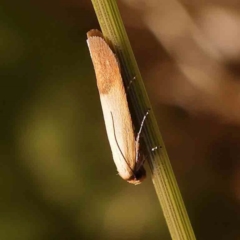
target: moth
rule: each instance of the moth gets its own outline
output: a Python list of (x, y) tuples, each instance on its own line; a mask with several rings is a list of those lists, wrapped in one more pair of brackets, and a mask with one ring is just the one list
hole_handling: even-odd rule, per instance
[(97, 30), (92, 30), (87, 33), (87, 42), (96, 75), (97, 83), (107, 134), (115, 164), (118, 172), (121, 177), (128, 182), (136, 185), (141, 183), (146, 176), (146, 172), (143, 166), (144, 161), (144, 157), (140, 152), (140, 134), (142, 130), (144, 122), (147, 116), (148, 112), (145, 115), (141, 124), (139, 131), (135, 138), (134, 128), (129, 108), (126, 94), (121, 73), (120, 65), (117, 58), (107, 42), (105, 40), (101, 32)]

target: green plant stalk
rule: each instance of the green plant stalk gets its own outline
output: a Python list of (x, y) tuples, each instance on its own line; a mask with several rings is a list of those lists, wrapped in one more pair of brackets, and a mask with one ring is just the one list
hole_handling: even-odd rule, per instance
[[(152, 172), (152, 178), (158, 198), (160, 202), (171, 236), (175, 240), (192, 240), (196, 239), (186, 210), (173, 172), (167, 152), (158, 127), (156, 119), (152, 111), (150, 111), (149, 117), (145, 125), (143, 133), (143, 137), (147, 147), (149, 165)], [(93, 4), (100, 26), (104, 36), (111, 44), (121, 64), (123, 78), (126, 85), (129, 85), (129, 81), (132, 80), (131, 89), (128, 93), (130, 103), (133, 107), (134, 114), (138, 123), (141, 123), (143, 116), (148, 108), (152, 109), (151, 105), (144, 86), (139, 69), (136, 62), (127, 34), (125, 29), (115, 0), (91, 0)], [(153, 152), (151, 149), (156, 146), (162, 146)]]

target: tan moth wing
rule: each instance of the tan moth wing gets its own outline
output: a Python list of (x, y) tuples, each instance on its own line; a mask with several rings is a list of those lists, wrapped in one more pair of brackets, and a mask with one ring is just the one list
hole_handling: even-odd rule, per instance
[(145, 176), (145, 171), (141, 165), (141, 176), (137, 179), (134, 171), (136, 170), (136, 162), (138, 151), (135, 140), (134, 131), (124, 86), (118, 62), (116, 57), (102, 36), (101, 32), (92, 29), (88, 34), (88, 39), (87, 41), (96, 74), (97, 82), (106, 128), (109, 141), (111, 148), (114, 161), (120, 176), (124, 179), (134, 184), (140, 183)]

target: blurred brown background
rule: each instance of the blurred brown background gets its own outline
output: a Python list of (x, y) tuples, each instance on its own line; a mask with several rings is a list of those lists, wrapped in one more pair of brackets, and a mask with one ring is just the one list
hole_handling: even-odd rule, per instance
[[(147, 180), (139, 186), (132, 186), (117, 176), (107, 139), (92, 65), (86, 43), (86, 33), (89, 29), (99, 27), (90, 0), (50, 1), (12, 1), (2, 0), (0, 7), (0, 88), (1, 94), (0, 103), (1, 135), (0, 152), (1, 160), (0, 175), (1, 179), (0, 208), (0, 240), (103, 239), (170, 239), (168, 231), (152, 185), (150, 174)], [(235, 0), (208, 1), (140, 0), (119, 0), (119, 6), (155, 112), (197, 239), (218, 239), (225, 240), (240, 239), (240, 98), (240, 2)]]

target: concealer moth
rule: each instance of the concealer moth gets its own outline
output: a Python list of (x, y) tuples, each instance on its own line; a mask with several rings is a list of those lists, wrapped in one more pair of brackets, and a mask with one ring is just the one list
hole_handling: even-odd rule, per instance
[(140, 146), (139, 142), (140, 138), (140, 134), (145, 120), (148, 113), (144, 116), (139, 132), (135, 137), (133, 124), (127, 100), (126, 92), (124, 86), (121, 74), (120, 66), (117, 58), (105, 40), (101, 32), (97, 30), (92, 30), (87, 33), (87, 42), (95, 71), (102, 109), (107, 133), (114, 161), (118, 172), (121, 177), (128, 182), (136, 185), (141, 183), (146, 176), (145, 170), (143, 166), (144, 158), (140, 151)]

